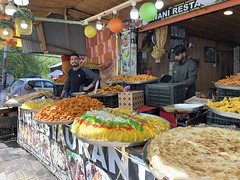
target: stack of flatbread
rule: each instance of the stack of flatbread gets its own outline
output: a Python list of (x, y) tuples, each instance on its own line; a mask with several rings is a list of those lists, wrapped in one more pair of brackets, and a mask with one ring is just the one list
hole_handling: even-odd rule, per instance
[(170, 179), (240, 179), (240, 131), (222, 128), (212, 127), (187, 127), (185, 128), (175, 128), (157, 136), (150, 143), (147, 148), (147, 158), (149, 161), (150, 168), (158, 178), (165, 176)]

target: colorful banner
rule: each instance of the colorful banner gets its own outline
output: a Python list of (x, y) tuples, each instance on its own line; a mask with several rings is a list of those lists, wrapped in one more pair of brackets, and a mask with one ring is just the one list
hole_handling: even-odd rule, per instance
[(137, 36), (135, 32), (130, 30), (126, 31), (123, 31), (121, 34), (121, 70), (121, 74), (126, 74), (132, 76), (136, 75), (137, 73)]
[(154, 176), (151, 174), (141, 158), (141, 155), (136, 153), (137, 149), (133, 155), (134, 151), (127, 153), (125, 148), (104, 147), (86, 143), (76, 138), (69, 129), (69, 126), (63, 125), (48, 125), (39, 123), (33, 119), (34, 112), (27, 110), (20, 109), (19, 112), (18, 131), (18, 135), (17, 139), (19, 144), (36, 157), (40, 161), (55, 175), (60, 179), (68, 180), (91, 180), (95, 179), (102, 180), (100, 179), (109, 180), (121, 179), (134, 180), (154, 180)]

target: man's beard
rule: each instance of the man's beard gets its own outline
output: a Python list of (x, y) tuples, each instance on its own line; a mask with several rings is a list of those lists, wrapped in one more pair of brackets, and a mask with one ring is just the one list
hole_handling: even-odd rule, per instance
[(80, 65), (76, 63), (74, 63), (70, 65), (73, 67), (78, 67)]

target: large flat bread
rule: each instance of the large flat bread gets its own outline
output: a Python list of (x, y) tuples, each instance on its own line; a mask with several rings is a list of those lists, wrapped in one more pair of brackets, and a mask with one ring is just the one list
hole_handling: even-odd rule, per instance
[(163, 174), (170, 179), (236, 179), (240, 179), (240, 131), (237, 131), (229, 129), (213, 127), (188, 127), (184, 128), (175, 128), (157, 136), (152, 140), (147, 149), (147, 157), (151, 166), (157, 174)]

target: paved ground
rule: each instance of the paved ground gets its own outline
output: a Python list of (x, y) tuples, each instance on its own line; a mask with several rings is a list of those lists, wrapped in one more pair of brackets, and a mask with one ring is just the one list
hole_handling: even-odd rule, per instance
[(9, 139), (0, 139), (0, 180), (57, 180), (57, 179), (54, 175), (50, 173), (50, 171), (43, 166), (34, 156), (30, 154), (19, 146), (16, 141), (16, 138), (10, 138), (12, 139), (7, 138)]

